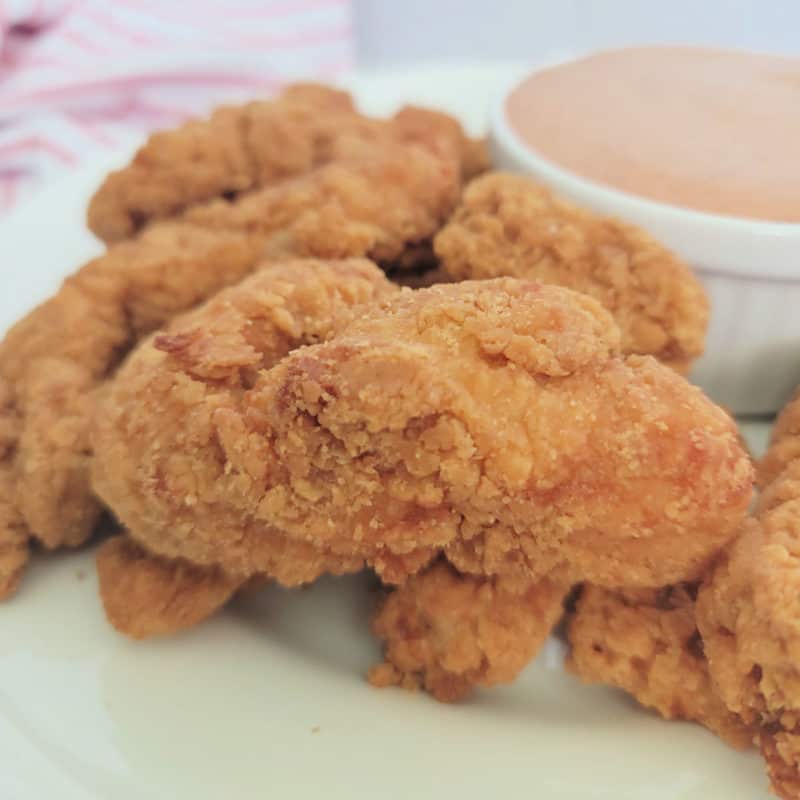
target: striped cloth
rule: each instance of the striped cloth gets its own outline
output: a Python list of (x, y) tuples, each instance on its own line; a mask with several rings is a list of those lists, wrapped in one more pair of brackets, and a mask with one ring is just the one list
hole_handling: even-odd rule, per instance
[(185, 3), (151, 0), (0, 0), (0, 216), (46, 183), (93, 156), (100, 149), (119, 148), (152, 129), (174, 126), (223, 102), (239, 102), (247, 98), (273, 95), (285, 81), (300, 77), (332, 78), (353, 65), (353, 43), (350, 0), (193, 0)]

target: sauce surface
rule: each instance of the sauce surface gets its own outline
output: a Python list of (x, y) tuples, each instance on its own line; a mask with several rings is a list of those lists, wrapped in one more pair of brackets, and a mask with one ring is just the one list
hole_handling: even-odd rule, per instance
[(543, 157), (583, 177), (617, 189), (670, 204), (723, 215), (800, 223), (800, 59), (690, 47), (641, 47), (603, 52), (532, 74), (511, 93), (506, 105), (509, 124), (520, 139)]

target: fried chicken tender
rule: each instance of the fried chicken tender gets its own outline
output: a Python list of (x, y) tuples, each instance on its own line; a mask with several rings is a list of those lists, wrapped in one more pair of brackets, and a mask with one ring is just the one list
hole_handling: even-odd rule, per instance
[[(103, 402), (94, 439), (93, 486), (138, 543), (152, 554), (218, 568), (234, 576), (266, 575), (288, 585), (309, 581), (322, 571), (347, 571), (368, 564), (388, 583), (402, 584), (442, 553), (462, 573), (504, 580), (503, 587), (521, 594), (556, 570), (566, 583), (587, 579), (610, 586), (651, 585), (697, 577), (740, 522), (751, 496), (752, 470), (728, 416), (672, 371), (650, 358), (618, 356), (619, 332), (608, 314), (592, 299), (563, 288), (508, 278), (405, 291), (361, 308), (337, 334), (330, 330), (329, 311), (304, 315), (299, 331), (322, 324), (321, 344), (296, 349), (269, 368), (286, 350), (310, 339), (307, 333), (276, 350), (273, 318), (252, 288), (230, 290), (137, 350), (119, 372)], [(320, 557), (309, 566), (309, 550)]]
[[(93, 481), (100, 497), (114, 500), (113, 509), (135, 534), (137, 542), (152, 553), (181, 559), (183, 538), (192, 538), (195, 550), (185, 549), (200, 572), (222, 568), (224, 586), (236, 586), (257, 571), (275, 577), (288, 586), (307, 583), (325, 572), (342, 573), (361, 569), (364, 559), (332, 554), (301, 540), (291, 540), (256, 520), (242, 522), (242, 528), (225, 528), (226, 519), (218, 514), (218, 537), (235, 555), (230, 560), (217, 559), (215, 537), (194, 536), (191, 515), (214, 503), (215, 486), (224, 486), (235, 495), (255, 491), (259, 473), (270, 467), (250, 446), (263, 449), (242, 427), (241, 402), (260, 374), (296, 347), (327, 339), (350, 319), (359, 305), (399, 291), (374, 264), (362, 258), (338, 261), (293, 260), (271, 263), (236, 286), (220, 292), (205, 305), (175, 320), (167, 331), (144, 342), (123, 367), (110, 388), (97, 425)], [(142, 552), (136, 555), (139, 606), (125, 605), (117, 573), (125, 568), (119, 552), (128, 553), (131, 547), (119, 543), (109, 556), (97, 558), (104, 604), (113, 611), (115, 627), (138, 638), (175, 629), (169, 626), (197, 621), (217, 608), (211, 599), (225, 600), (220, 583), (218, 594), (199, 589), (198, 605), (192, 605), (191, 572), (172, 569), (166, 561), (149, 567)], [(169, 529), (157, 527), (157, 520), (125, 495), (142, 481), (172, 517)], [(166, 616), (160, 607), (146, 608), (146, 592), (152, 592), (157, 607), (163, 584), (175, 588), (187, 602), (180, 619)], [(117, 425), (134, 435), (142, 449), (137, 457), (129, 447), (135, 443), (117, 439)], [(140, 420), (136, 406), (164, 416), (159, 422)], [(245, 472), (235, 471), (224, 453), (239, 452)], [(259, 557), (259, 570), (244, 570), (238, 562)]]
[(263, 253), (272, 256), (293, 255), (332, 258), (365, 255), (384, 265), (391, 266), (431, 237), (443, 225), (458, 200), (460, 178), (452, 161), (414, 146), (398, 145), (361, 149), (357, 159), (333, 162), (304, 178), (287, 182), (246, 195), (233, 205), (221, 200), (189, 209), (182, 219), (208, 230), (237, 231), (262, 238)]
[(408, 106), (389, 120), (373, 119), (357, 113), (347, 92), (312, 84), (291, 85), (278, 100), (252, 102), (241, 106), (220, 108), (206, 120), (193, 120), (179, 129), (154, 133), (128, 166), (110, 174), (91, 201), (88, 213), (88, 225), (103, 241), (112, 242), (129, 237), (154, 220), (175, 216), (197, 204), (220, 198), (227, 199), (301, 175), (330, 162), (356, 155), (365, 147), (414, 143), (454, 159), (456, 167), (469, 177), (485, 166), (480, 146), (467, 137), (457, 120), (443, 113)]
[[(756, 517), (748, 520), (742, 531), (708, 579), (702, 585), (698, 596), (697, 618), (716, 689), (729, 709), (755, 728), (755, 739), (765, 757), (773, 790), (785, 799), (800, 797), (800, 607), (800, 460), (792, 460), (772, 481), (761, 497)], [(780, 461), (785, 454), (767, 460), (771, 466)], [(775, 442), (786, 441), (780, 430)]]
[(436, 236), (434, 247), (444, 270), (457, 280), (508, 275), (562, 285), (591, 295), (611, 311), (622, 332), (623, 353), (650, 354), (682, 373), (687, 371), (695, 358), (702, 354), (710, 309), (704, 289), (687, 266), (642, 230), (574, 206), (554, 196), (528, 178), (495, 172), (476, 179), (466, 188), (461, 203), (445, 228)]
[(584, 586), (569, 620), (568, 637), (571, 648), (566, 667), (586, 683), (601, 683), (619, 688), (633, 695), (639, 703), (655, 710), (665, 718), (692, 720), (704, 725), (735, 747), (746, 747), (752, 742), (752, 733), (737, 714), (730, 712), (714, 690), (695, 617), (696, 583), (684, 583), (659, 589), (609, 590), (589, 585)]
[(0, 486), (0, 552), (13, 552), (14, 577), (0, 558), (0, 598), (18, 583), (21, 529), (50, 547), (79, 544), (89, 536), (101, 508), (88, 487), (87, 466), (91, 458), (87, 429), (97, 391), (140, 337), (251, 273), (264, 257), (285, 254), (352, 256), (369, 254), (392, 261), (417, 242), (429, 240), (456, 202), (460, 178), (451, 162), (412, 144), (365, 149), (358, 157), (322, 167), (300, 178), (252, 194), (232, 204), (221, 202), (195, 208), (182, 219), (154, 224), (135, 239), (117, 244), (67, 279), (57, 294), (14, 326), (0, 345), (0, 441), (0, 466), (6, 475)]
[(437, 562), (388, 595), (372, 623), (373, 634), (385, 641), (385, 661), (369, 671), (369, 682), (381, 687), (398, 685), (410, 689), (422, 687), (440, 701), (456, 701), (468, 695), (476, 685), (487, 687), (512, 682), (535, 655), (562, 614), (564, 597), (570, 588), (560, 580), (545, 578), (523, 591), (509, 590), (500, 579), (461, 575), (444, 562)]

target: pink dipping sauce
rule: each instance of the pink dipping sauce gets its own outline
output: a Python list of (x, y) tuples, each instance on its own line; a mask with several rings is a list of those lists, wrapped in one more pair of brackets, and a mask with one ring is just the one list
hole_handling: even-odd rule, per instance
[(540, 156), (582, 177), (626, 192), (673, 205), (729, 216), (800, 223), (800, 59), (689, 47), (644, 47), (603, 52), (532, 74), (513, 91), (506, 102), (508, 122), (518, 137)]

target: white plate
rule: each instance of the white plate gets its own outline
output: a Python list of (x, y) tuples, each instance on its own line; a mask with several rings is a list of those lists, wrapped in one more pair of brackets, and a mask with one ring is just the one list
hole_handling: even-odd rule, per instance
[[(81, 800), (265, 798), (495, 798), (516, 797), (627, 800), (750, 800), (769, 797), (760, 758), (735, 752), (697, 725), (665, 722), (642, 710), (623, 694), (599, 687), (584, 688), (561, 670), (562, 646), (554, 639), (512, 687), (482, 691), (463, 705), (443, 706), (423, 695), (370, 688), (362, 676), (380, 653), (366, 630), (373, 599), (366, 579), (325, 580), (305, 591), (266, 590), (233, 604), (228, 610), (184, 636), (137, 644), (116, 635), (105, 622), (97, 597), (91, 551), (36, 558), (18, 596), (0, 608), (0, 798), (12, 800)], [(86, 200), (105, 172), (128, 157), (128, 152), (98, 160), (37, 197), (0, 225), (0, 330), (52, 290), (63, 275), (100, 248), (81, 227)], [(388, 111), (402, 101), (437, 103), (461, 115), (474, 131), (480, 130), (491, 91), (508, 81), (515, 67), (416, 70), (354, 79), (353, 85), (368, 111)], [(757, 424), (748, 430), (760, 450), (766, 428)]]

